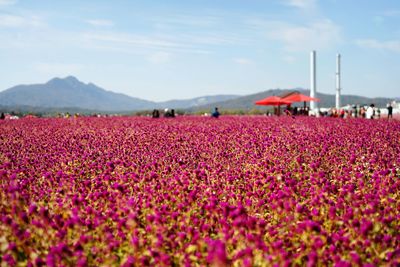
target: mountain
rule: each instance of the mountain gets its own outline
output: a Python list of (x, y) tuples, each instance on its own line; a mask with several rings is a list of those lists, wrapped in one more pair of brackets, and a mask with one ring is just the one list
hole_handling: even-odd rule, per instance
[(49, 81), (45, 84), (23, 85), (15, 86), (0, 93), (0, 105), (5, 106), (26, 106), (48, 108), (56, 108), (73, 107), (82, 109), (95, 110), (120, 111), (127, 110), (137, 110), (144, 109), (153, 104), (153, 102), (105, 90), (91, 83), (85, 84), (71, 75), (63, 79), (55, 78)]
[(232, 100), (239, 97), (238, 95), (216, 95), (212, 96), (207, 96), (199, 97), (191, 99), (183, 100), (171, 100), (163, 102), (158, 102), (157, 105), (158, 108), (169, 108), (169, 107), (177, 109), (185, 109), (192, 108), (205, 105), (223, 101)]
[[(209, 111), (218, 106), (222, 110), (239, 110), (248, 111), (254, 109), (264, 110), (268, 107), (254, 105), (255, 101), (262, 99), (268, 96), (274, 95), (279, 96), (290, 92), (297, 91), (308, 96), (310, 91), (299, 88), (291, 89), (273, 89), (254, 94), (242, 96), (234, 95), (224, 95), (206, 96), (183, 100), (173, 100), (162, 102), (157, 102), (149, 101), (105, 90), (92, 83), (85, 84), (73, 76), (69, 76), (63, 79), (59, 78), (55, 78), (44, 84), (24, 85), (19, 85), (0, 92), (0, 109), (4, 111), (17, 110), (31, 112), (35, 111), (46, 113), (58, 111), (61, 112), (66, 110), (71, 111), (90, 113), (91, 112), (130, 112), (134, 111), (170, 108), (187, 110), (188, 112)], [(378, 107), (386, 107), (387, 103), (393, 100), (388, 98), (370, 98), (352, 95), (342, 95), (342, 105), (354, 104), (367, 105), (373, 103)], [(331, 107), (335, 106), (335, 96), (330, 94), (317, 93), (317, 97), (320, 98), (319, 107)], [(304, 103), (296, 103), (293, 105), (302, 106)]]
[[(210, 110), (216, 106), (221, 109), (230, 110), (228, 109), (241, 110), (262, 109), (266, 109), (266, 106), (256, 106), (254, 103), (255, 101), (260, 100), (269, 96), (281, 96), (290, 92), (297, 91), (305, 95), (309, 95), (311, 91), (298, 88), (292, 89), (273, 89), (254, 94), (252, 94), (232, 99), (199, 106), (191, 108), (190, 111)], [(361, 96), (351, 95), (341, 95), (341, 106), (352, 105), (369, 105), (373, 103), (378, 107), (386, 107), (387, 103), (388, 103), (394, 100), (391, 98), (370, 98)], [(331, 94), (317, 93), (317, 97), (321, 100), (317, 103), (319, 107), (335, 107), (335, 95)], [(294, 103), (294, 106), (302, 106), (304, 103)]]
[(197, 106), (226, 100), (230, 100), (239, 96), (231, 95), (225, 95), (207, 96), (184, 100), (173, 100), (162, 102), (155, 102), (133, 97), (123, 94), (111, 92), (101, 88), (92, 83), (85, 84), (73, 76), (69, 76), (63, 79), (59, 78), (55, 78), (44, 84), (20, 85), (11, 88), (4, 91), (0, 92), (0, 106), (4, 110), (8, 110), (17, 108), (20, 110), (41, 110), (45, 112), (49, 110), (75, 110), (116, 112), (146, 110), (151, 110), (155, 108), (162, 109), (167, 108), (184, 109)]

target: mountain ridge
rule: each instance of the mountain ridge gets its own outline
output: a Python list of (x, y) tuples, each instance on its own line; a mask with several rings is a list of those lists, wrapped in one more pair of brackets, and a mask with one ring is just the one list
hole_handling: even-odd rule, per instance
[(160, 102), (151, 101), (106, 90), (92, 83), (83, 83), (73, 76), (68, 76), (64, 78), (56, 77), (43, 84), (18, 85), (0, 92), (0, 106), (36, 107), (49, 108), (74, 108), (87, 110), (106, 111), (113, 112), (134, 111), (157, 108), (180, 108), (182, 109), (207, 103), (230, 99), (237, 97), (236, 95), (224, 95), (206, 96), (183, 100), (172, 100)]
[[(177, 99), (159, 102), (151, 101), (106, 90), (92, 83), (83, 83), (73, 76), (68, 76), (64, 78), (55, 77), (43, 84), (18, 85), (0, 92), (0, 107), (6, 107), (10, 108), (14, 107), (55, 110), (60, 109), (73, 109), (89, 111), (116, 112), (128, 112), (146, 110), (170, 108), (186, 110), (190, 112), (196, 112), (202, 110), (210, 110), (217, 106), (222, 109), (248, 110), (255, 109), (265, 109), (265, 106), (255, 106), (254, 102), (269, 96), (274, 95), (278, 96), (293, 91), (298, 91), (308, 96), (309, 90), (300, 88), (286, 89), (272, 89), (248, 95), (212, 95), (197, 97), (189, 99)], [(369, 105), (371, 102), (378, 106), (384, 107), (387, 103), (396, 98), (371, 98), (354, 95), (342, 95), (341, 100), (343, 106), (351, 104)], [(319, 107), (330, 107), (335, 106), (335, 97), (333, 94), (317, 93), (317, 97), (321, 99), (319, 103)], [(294, 103), (293, 105), (301, 106), (304, 103)]]
[[(269, 107), (265, 106), (261, 106), (255, 105), (255, 101), (271, 96), (280, 96), (290, 92), (297, 91), (303, 94), (307, 95), (311, 94), (309, 90), (298, 88), (292, 89), (272, 89), (257, 93), (243, 96), (230, 100), (223, 101), (201, 106), (195, 107), (190, 109), (190, 111), (194, 112), (202, 110), (209, 110), (216, 106), (222, 109), (230, 109), (234, 107), (235, 109), (247, 111), (254, 109), (265, 109)], [(386, 107), (387, 104), (396, 98), (389, 98), (379, 97), (371, 98), (362, 96), (341, 94), (341, 106), (354, 105), (369, 105), (373, 103), (378, 107)], [(331, 94), (321, 93), (317, 92), (316, 97), (320, 99), (320, 102), (318, 102), (318, 107), (335, 107), (335, 95)], [(305, 104), (302, 102), (296, 102), (291, 105), (300, 107)], [(305, 103), (308, 105), (310, 103)]]
[(93, 84), (85, 84), (71, 75), (63, 79), (59, 78), (53, 78), (44, 84), (22, 85), (15, 86), (0, 92), (0, 105), (7, 106), (26, 106), (50, 108), (65, 107), (72, 107), (96, 110), (106, 110), (113, 111), (122, 110), (141, 109), (148, 105), (150, 101), (132, 97), (121, 94), (108, 91)]

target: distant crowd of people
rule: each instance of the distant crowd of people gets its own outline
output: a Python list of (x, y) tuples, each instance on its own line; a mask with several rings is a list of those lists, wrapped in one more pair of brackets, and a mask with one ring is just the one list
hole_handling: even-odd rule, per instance
[[(318, 115), (321, 117), (347, 118), (352, 117), (357, 118), (376, 119), (381, 118), (381, 109), (375, 107), (373, 103), (368, 106), (360, 106), (354, 105), (346, 109), (339, 109), (333, 108), (323, 111), (320, 110)], [(292, 108), (289, 106), (284, 110), (284, 114), (293, 116), (302, 115), (309, 116), (310, 111), (308, 107), (300, 108), (296, 107)], [(387, 119), (393, 118), (393, 108), (390, 102), (387, 106)], [(276, 110), (275, 113), (276, 115)]]
[[(377, 119), (381, 118), (381, 108), (376, 108), (374, 104), (370, 104), (369, 106), (363, 106), (355, 105), (346, 107), (348, 108), (338, 109), (334, 108), (328, 109), (321, 111), (320, 109), (318, 114), (311, 114), (309, 107), (295, 107), (287, 106), (283, 113), (290, 116), (303, 116), (318, 115), (322, 117), (347, 118), (352, 117), (356, 118)], [(154, 109), (152, 113), (152, 118), (159, 118), (162, 116), (166, 118), (175, 118), (176, 114), (174, 109), (170, 109), (166, 108), (162, 113), (157, 109)], [(393, 118), (393, 106), (389, 103), (386, 108), (387, 112), (384, 111), (385, 116), (387, 113), (387, 118), (389, 119)], [(216, 107), (211, 113), (205, 114), (214, 118), (219, 118), (221, 114), (220, 113), (218, 107)], [(59, 114), (57, 117), (66, 118), (75, 117), (80, 117), (79, 113), (74, 114), (71, 116), (68, 112)], [(0, 115), (0, 120), (10, 119), (14, 119), (19, 118), (9, 114), (5, 115), (3, 112)], [(267, 115), (281, 115), (278, 107), (274, 107), (274, 114), (267, 112)], [(91, 116), (99, 117), (108, 116), (108, 115), (95, 114)], [(33, 115), (29, 115), (27, 116), (36, 117)]]
[[(174, 109), (170, 109), (166, 108), (163, 113), (163, 117), (168, 118), (175, 118), (175, 111)], [(160, 118), (161, 114), (159, 110), (158, 109), (154, 109), (152, 113), (152, 118)], [(211, 113), (211, 117), (218, 118), (220, 115), (220, 111), (219, 113), (218, 107), (215, 107), (214, 111)]]
[[(369, 107), (362, 106), (358, 106), (354, 105), (349, 109), (342, 109), (338, 110), (334, 109), (331, 114), (327, 114), (333, 117), (347, 118), (349, 117), (360, 118), (373, 119), (377, 119), (381, 118), (381, 110), (380, 108), (376, 108), (374, 104), (373, 103), (368, 106)], [(387, 117), (388, 119), (393, 118), (393, 108), (390, 102), (387, 106)]]
[(2, 111), (0, 115), (0, 120), (12, 120), (19, 119), (19, 117), (13, 113), (9, 114), (4, 114)]
[[(174, 118), (175, 116), (175, 110), (173, 109), (169, 110), (167, 107), (164, 111), (164, 117), (169, 118)], [(160, 113), (158, 109), (154, 109), (152, 113), (152, 118), (158, 118), (160, 117)]]

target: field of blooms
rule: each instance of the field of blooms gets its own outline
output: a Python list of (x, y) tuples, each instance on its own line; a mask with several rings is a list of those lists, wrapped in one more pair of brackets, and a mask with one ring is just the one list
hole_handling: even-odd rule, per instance
[(1, 266), (206, 266), (379, 266), (399, 266), (400, 260), (400, 122), (384, 120), (274, 117), (249, 117), (243, 116), (214, 119), (202, 117), (181, 117), (173, 119), (157, 119), (133, 117), (113, 118), (27, 119), (0, 122), (0, 244)]

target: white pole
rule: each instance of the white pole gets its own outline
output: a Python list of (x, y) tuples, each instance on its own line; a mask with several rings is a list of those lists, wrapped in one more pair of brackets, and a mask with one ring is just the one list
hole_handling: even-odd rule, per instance
[[(316, 97), (316, 51), (311, 51), (310, 58), (310, 79), (311, 83), (310, 92), (310, 97)], [(317, 105), (315, 101), (311, 101), (310, 104), (310, 108), (313, 112), (316, 108), (317, 110)]]
[(339, 109), (341, 105), (340, 101), (341, 87), (341, 55), (339, 54), (337, 54), (336, 67), (336, 109)]

